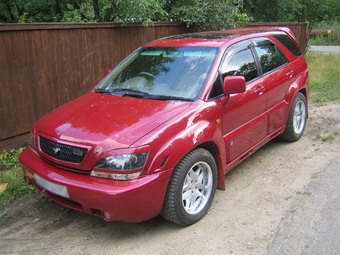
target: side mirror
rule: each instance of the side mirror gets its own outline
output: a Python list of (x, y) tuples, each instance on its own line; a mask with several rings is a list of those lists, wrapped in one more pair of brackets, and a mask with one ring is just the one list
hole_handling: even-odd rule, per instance
[(242, 76), (227, 76), (224, 78), (223, 87), (223, 92), (225, 96), (232, 94), (244, 93), (246, 90), (246, 82), (244, 77)]
[(105, 77), (113, 70), (111, 69), (106, 69), (104, 73), (104, 77)]

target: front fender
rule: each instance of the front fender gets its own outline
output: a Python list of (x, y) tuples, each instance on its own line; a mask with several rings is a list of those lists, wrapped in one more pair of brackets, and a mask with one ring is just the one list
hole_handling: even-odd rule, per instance
[(184, 129), (166, 142), (157, 152), (154, 157), (149, 169), (149, 175), (155, 171), (160, 170), (159, 166), (164, 169), (174, 168), (185, 155), (195, 148), (201, 146), (205, 148), (208, 143), (209, 145), (210, 151), (214, 157), (218, 168), (218, 188), (223, 190), (225, 186), (224, 181), (224, 174), (223, 167), (226, 160), (226, 154), (221, 131), (219, 124), (209, 122), (205, 120), (204, 121), (200, 121)]

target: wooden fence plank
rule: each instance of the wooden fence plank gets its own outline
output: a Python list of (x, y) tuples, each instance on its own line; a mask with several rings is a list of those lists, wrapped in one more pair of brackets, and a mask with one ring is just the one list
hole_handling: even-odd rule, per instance
[(13, 49), (13, 42), (12, 38), (4, 35), (3, 38), (3, 45), (8, 47), (3, 47), (4, 51), (2, 53), (1, 59), (3, 59), (2, 63), (5, 65), (0, 69), (5, 79), (1, 78), (2, 82), (0, 86), (1, 90), (2, 104), (3, 108), (2, 113), (3, 111), (3, 123), (1, 123), (2, 128), (5, 129), (3, 133), (5, 137), (0, 137), (1, 138), (11, 137), (16, 135), (16, 128), (14, 118), (15, 117), (12, 105), (13, 103), (11, 88), (11, 85), (13, 85), (17, 82), (16, 79), (19, 79), (17, 69), (18, 61), (15, 57), (15, 49)]

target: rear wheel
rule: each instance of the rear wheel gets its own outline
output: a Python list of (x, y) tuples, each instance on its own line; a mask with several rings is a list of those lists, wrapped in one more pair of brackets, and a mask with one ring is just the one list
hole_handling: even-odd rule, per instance
[(213, 200), (215, 194), (217, 182), (217, 167), (214, 158), (206, 149), (198, 148), (187, 154), (178, 164), (175, 168), (169, 183), (165, 199), (161, 213), (162, 217), (177, 224), (187, 226), (199, 221), (207, 212)]
[(293, 142), (299, 140), (304, 132), (307, 120), (307, 107), (306, 100), (305, 96), (301, 93), (298, 93), (295, 97), (292, 103), (289, 114), (286, 126), (286, 130), (282, 133), (280, 137), (284, 140), (291, 141)]

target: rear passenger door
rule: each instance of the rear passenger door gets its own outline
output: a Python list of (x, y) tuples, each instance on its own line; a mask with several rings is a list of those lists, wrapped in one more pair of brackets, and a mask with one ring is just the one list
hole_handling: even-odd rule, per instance
[(273, 42), (266, 38), (259, 38), (252, 40), (255, 51), (259, 59), (263, 83), (267, 94), (266, 110), (269, 118), (268, 134), (270, 134), (282, 126), (286, 123), (286, 114), (289, 109), (288, 102), (285, 101), (285, 97), (289, 88), (294, 81), (295, 74), (284, 54), (280, 50)]
[(237, 158), (262, 139), (267, 135), (267, 129), (268, 119), (266, 113), (266, 92), (261, 78), (259, 78), (258, 66), (254, 56), (250, 41), (244, 41), (228, 48), (222, 61), (220, 69), (221, 81), (227, 76), (236, 75), (245, 77), (247, 84), (245, 93), (230, 95), (228, 105), (222, 110), (223, 120), (223, 132), (227, 155), (227, 163)]

